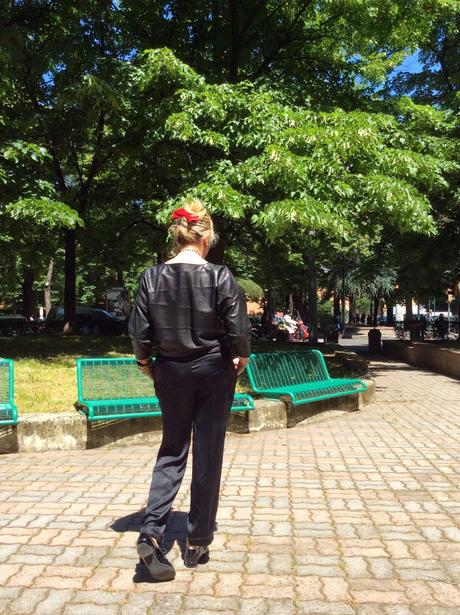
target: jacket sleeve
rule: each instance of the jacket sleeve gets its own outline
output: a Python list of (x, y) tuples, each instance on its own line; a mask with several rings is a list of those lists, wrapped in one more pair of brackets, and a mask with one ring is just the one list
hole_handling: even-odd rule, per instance
[(151, 357), (154, 335), (154, 329), (149, 317), (148, 308), (148, 295), (145, 280), (145, 273), (141, 279), (136, 300), (130, 316), (128, 328), (129, 333), (133, 346), (135, 356), (137, 360), (147, 359)]
[(247, 314), (247, 309), (245, 300), (241, 291), (234, 277), (226, 266), (219, 277), (218, 290), (217, 311), (219, 316), (223, 322), (225, 330), (229, 339), (233, 357), (249, 357), (250, 351), (250, 341), (251, 323)]

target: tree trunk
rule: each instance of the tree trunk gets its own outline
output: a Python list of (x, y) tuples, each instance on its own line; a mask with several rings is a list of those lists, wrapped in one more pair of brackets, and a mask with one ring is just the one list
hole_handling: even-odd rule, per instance
[(229, 78), (230, 83), (237, 83), (238, 79), (238, 74), (240, 51), (240, 45), (241, 43), (239, 33), (239, 23), (238, 4), (238, 0), (229, 0), (230, 22), (231, 32), (230, 55)]
[(298, 315), (302, 318), (302, 311), (303, 295), (302, 293), (298, 291), (299, 292), (293, 293), (293, 309), (294, 313)]
[(125, 283), (124, 278), (123, 271), (119, 269), (117, 269), (116, 272), (117, 283), (119, 286), (124, 288)]
[(308, 305), (309, 307), (308, 312), (309, 316), (308, 321), (308, 325), (310, 329), (310, 336), (309, 340), (315, 344), (318, 340), (318, 320), (317, 297), (317, 270), (315, 257), (311, 254), (307, 254), (308, 272)]
[(392, 325), (394, 324), (394, 316), (393, 311), (394, 303), (393, 299), (387, 297), (386, 302), (386, 310), (387, 324)]
[(216, 216), (214, 219), (214, 227), (219, 236), (219, 239), (216, 245), (212, 248), (210, 250), (206, 258), (210, 262), (216, 264), (223, 264), (226, 246), (227, 246), (226, 242), (224, 239), (226, 230), (224, 221)]
[(346, 302), (346, 296), (344, 290), (342, 291), (341, 300), (341, 311), (340, 309), (341, 315), (342, 328), (344, 332), (345, 326), (345, 322)]
[(54, 260), (50, 259), (47, 275), (45, 280), (44, 291), (45, 316), (46, 319), (50, 311), (52, 306), (51, 301), (51, 284), (53, 272), (54, 264)]
[(334, 316), (335, 316), (340, 313), (340, 294), (336, 291), (334, 291), (333, 300), (333, 308)]
[(345, 330), (345, 325), (346, 303), (346, 297), (345, 274), (345, 267), (343, 267), (342, 269), (342, 273), (341, 296), (341, 314), (342, 330), (342, 334)]
[(407, 294), (406, 296), (405, 294), (405, 307), (406, 305), (405, 321), (412, 321), (413, 319), (412, 300), (412, 296), (411, 294)]
[(64, 287), (64, 327), (63, 332), (70, 335), (76, 331), (76, 230), (65, 230), (65, 255), (64, 278), (65, 282)]
[(380, 305), (380, 300), (378, 296), (373, 297), (373, 306), (372, 319), (372, 323), (374, 327), (377, 326), (377, 321), (379, 305)]
[(349, 307), (348, 324), (353, 325), (354, 323), (355, 312), (355, 308), (354, 303), (355, 303), (353, 294), (350, 294), (349, 299)]
[(35, 276), (34, 271), (29, 267), (24, 267), (23, 273), (22, 294), (22, 314), (29, 320), (33, 314), (34, 306), (34, 300), (33, 287)]
[(264, 336), (271, 337), (272, 327), (272, 319), (274, 312), (274, 302), (272, 282), (271, 255), (270, 245), (263, 241), (263, 248), (262, 252), (263, 256), (263, 262), (262, 269), (264, 280), (264, 309), (262, 317), (263, 331)]
[(308, 299), (306, 290), (301, 292), (295, 293), (293, 298), (294, 300), (294, 308), (295, 312), (300, 318), (304, 323), (308, 324), (308, 310), (307, 303)]

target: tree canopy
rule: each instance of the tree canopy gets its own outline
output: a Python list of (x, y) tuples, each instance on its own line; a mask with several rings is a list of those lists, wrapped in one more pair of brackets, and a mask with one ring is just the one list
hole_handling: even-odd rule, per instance
[[(413, 3), (366, 0), (262, 2), (148, 2), (144, 1), (64, 3), (46, 0), (2, 4), (2, 25), (5, 35), (0, 43), (0, 183), (0, 247), (7, 263), (0, 271), (3, 301), (13, 302), (39, 286), (51, 258), (56, 261), (54, 286), (57, 300), (64, 301), (68, 330), (73, 328), (76, 302), (100, 303), (107, 285), (124, 285), (134, 291), (141, 270), (166, 256), (166, 229), (172, 209), (185, 194), (200, 195), (212, 212), (223, 239), (211, 258), (231, 264), (240, 278), (267, 290), (274, 287), (301, 294), (310, 273), (343, 268), (343, 263), (377, 262), (401, 272), (400, 281), (411, 280), (414, 295), (428, 284), (411, 273), (411, 249), (423, 260), (437, 245), (437, 278), (443, 281), (458, 275), (458, 251), (449, 249), (459, 238), (458, 135), (458, 5), (452, 0), (418, 0)], [(423, 70), (416, 75), (392, 72), (408, 54), (418, 51)], [(276, 257), (283, 264), (276, 280), (265, 264)]]

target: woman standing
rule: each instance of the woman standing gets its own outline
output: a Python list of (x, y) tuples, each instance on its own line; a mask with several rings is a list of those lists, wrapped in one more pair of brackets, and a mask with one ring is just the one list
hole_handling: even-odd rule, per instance
[[(232, 274), (226, 266), (212, 264), (204, 260), (216, 240), (211, 219), (200, 200), (188, 199), (173, 213), (172, 236), (174, 257), (145, 271), (141, 279), (137, 299), (130, 318), (129, 329), (138, 365), (142, 371), (153, 379), (162, 411), (163, 423), (163, 436), (153, 473), (148, 502), (137, 545), (138, 554), (156, 580), (172, 580), (175, 575), (174, 568), (164, 555), (160, 546), (170, 511), (185, 471), (192, 433), (193, 437), (193, 459), (190, 508), (187, 520), (188, 539), (183, 561), (188, 568), (209, 561), (209, 546), (212, 542), (218, 503), (226, 426), (233, 399), (237, 377), (248, 364), (251, 325), (247, 314), (246, 303)], [(156, 360), (151, 362), (153, 340), (160, 344)]]

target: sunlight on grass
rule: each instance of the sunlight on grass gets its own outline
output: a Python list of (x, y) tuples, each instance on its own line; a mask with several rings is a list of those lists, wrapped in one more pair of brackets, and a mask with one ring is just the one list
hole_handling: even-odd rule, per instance
[(77, 395), (77, 384), (75, 359), (82, 356), (107, 357), (132, 356), (130, 339), (126, 337), (103, 338), (87, 337), (22, 337), (20, 338), (0, 338), (0, 355), (14, 359), (15, 363), (15, 401), (20, 413), (35, 413), (73, 411)]
[(15, 399), (20, 412), (55, 412), (71, 410), (76, 399), (76, 372), (73, 359), (72, 361), (69, 356), (56, 359), (43, 360), (31, 359), (19, 359), (15, 365)]

